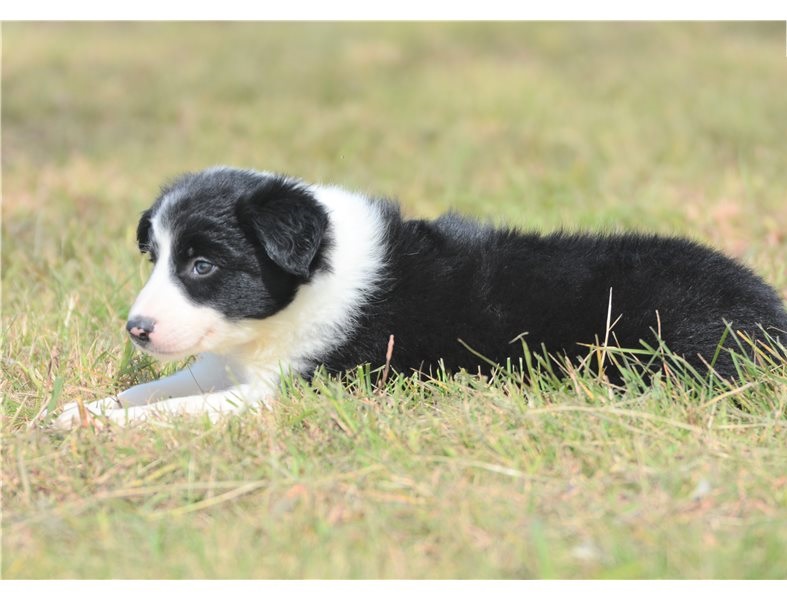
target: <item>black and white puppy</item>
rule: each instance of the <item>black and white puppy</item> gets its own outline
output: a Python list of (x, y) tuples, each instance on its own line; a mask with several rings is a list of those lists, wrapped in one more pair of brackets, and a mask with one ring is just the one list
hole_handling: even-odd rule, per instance
[[(136, 346), (165, 361), (200, 355), (195, 363), (173, 376), (130, 388), (114, 397), (88, 404), (87, 409), (121, 424), (167, 413), (206, 414), (213, 418), (259, 404), (270, 405), (284, 372), (309, 377), (319, 365), (338, 373), (362, 364), (382, 365), (390, 334), (396, 335), (391, 367), (401, 372), (487, 368), (478, 354), (499, 363), (522, 356), (522, 340), (535, 350), (574, 358), (588, 354), (586, 345), (605, 339), (611, 298), (612, 339), (622, 347), (656, 346), (656, 330), (669, 348), (700, 370), (713, 359), (728, 322), (736, 330), (761, 339), (763, 330), (784, 342), (787, 316), (778, 295), (751, 271), (716, 252), (686, 240), (638, 235), (535, 234), (495, 228), (450, 214), (433, 221), (403, 219), (396, 203), (269, 173), (220, 167), (179, 177), (140, 218), (137, 234), (139, 247), (154, 263), (153, 273), (131, 309), (126, 328)], [(734, 376), (734, 365), (724, 350), (713, 365), (721, 376)], [(72, 402), (55, 422), (68, 427), (77, 419), (77, 407)]]

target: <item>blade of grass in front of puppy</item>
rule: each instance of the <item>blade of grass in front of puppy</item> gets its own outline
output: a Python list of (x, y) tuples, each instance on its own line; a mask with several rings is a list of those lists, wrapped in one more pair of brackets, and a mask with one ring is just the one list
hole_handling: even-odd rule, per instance
[(46, 410), (47, 410), (47, 414), (51, 414), (54, 410), (62, 393), (65, 379), (61, 374), (55, 377), (53, 384), (52, 389)]
[(81, 399), (77, 399), (77, 406), (80, 419), (80, 426), (83, 428), (87, 428), (89, 425), (88, 415), (84, 403)]
[(350, 416), (343, 405), (344, 396), (342, 388), (336, 385), (332, 381), (329, 386), (323, 380), (316, 382), (317, 386), (324, 398), (327, 397), (333, 409), (332, 417), (335, 423), (349, 436), (354, 436), (358, 430), (358, 425)]

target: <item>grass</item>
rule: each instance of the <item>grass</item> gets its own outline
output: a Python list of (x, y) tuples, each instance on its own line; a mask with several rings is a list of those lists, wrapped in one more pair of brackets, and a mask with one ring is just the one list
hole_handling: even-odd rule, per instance
[(181, 171), (218, 163), (277, 170), (400, 198), (407, 214), (431, 217), (449, 208), (530, 229), (644, 230), (692, 236), (736, 256), (785, 294), (787, 287), (784, 24), (294, 24), (16, 23), (3, 25), (2, 436), (2, 573), (5, 578), (293, 578), (786, 578), (787, 572), (787, 369), (744, 364), (745, 381), (728, 387), (668, 376), (616, 390), (582, 370), (560, 381), (543, 374), (526, 383), (515, 369), (485, 381), (465, 373), (423, 381), (396, 375), (381, 390), (363, 369), (342, 382), (319, 376), (313, 386), (287, 381), (277, 408), (211, 425), (198, 419), (139, 428), (57, 433), (28, 426), (43, 405), (100, 397), (158, 375), (162, 367), (130, 351), (122, 330), (126, 310), (149, 270), (134, 248), (134, 217), (150, 203), (160, 183)]

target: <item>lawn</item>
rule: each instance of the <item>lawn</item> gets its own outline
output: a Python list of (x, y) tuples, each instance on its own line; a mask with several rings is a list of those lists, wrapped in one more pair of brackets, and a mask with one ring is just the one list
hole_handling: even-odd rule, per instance
[(784, 24), (281, 23), (4, 23), (2, 38), (2, 577), (19, 578), (787, 578), (787, 381), (786, 366), (749, 368), (743, 381), (725, 386), (665, 377), (617, 389), (581, 370), (562, 380), (507, 371), (486, 380), (464, 373), (424, 381), (401, 374), (380, 387), (366, 368), (340, 381), (319, 375), (312, 386), (288, 381), (275, 408), (210, 424), (198, 418), (134, 428), (56, 433), (33, 422), (43, 406), (102, 397), (168, 370), (131, 351), (122, 329), (128, 308), (150, 269), (133, 244), (137, 215), (153, 201), (161, 183), (186, 170), (224, 163), (275, 171), (398, 198), (408, 216), (432, 217), (451, 209), (528, 230), (641, 230), (684, 235), (713, 245), (750, 266), (787, 297), (787, 78)]

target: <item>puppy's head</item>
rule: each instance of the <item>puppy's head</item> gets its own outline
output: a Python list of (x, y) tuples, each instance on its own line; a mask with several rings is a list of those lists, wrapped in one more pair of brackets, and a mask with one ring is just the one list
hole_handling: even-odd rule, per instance
[(324, 250), (327, 244), (328, 217), (307, 186), (295, 180), (274, 175), (228, 168), (215, 168), (197, 173), (184, 175), (163, 191), (152, 207), (142, 215), (136, 232), (140, 250), (148, 254), (154, 266), (149, 280), (137, 298), (129, 314), (127, 329), (136, 346), (162, 359), (175, 359), (206, 351), (219, 351), (251, 341), (254, 335), (253, 322), (272, 316), (291, 302), (299, 287), (325, 266)]

